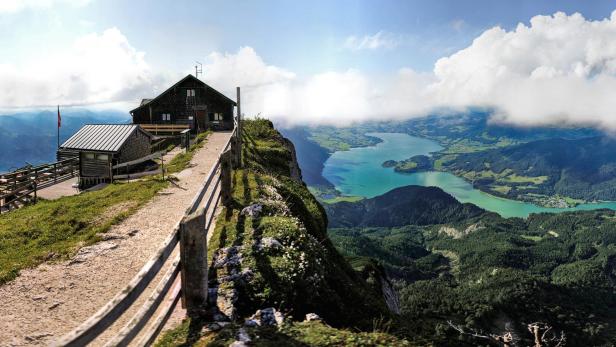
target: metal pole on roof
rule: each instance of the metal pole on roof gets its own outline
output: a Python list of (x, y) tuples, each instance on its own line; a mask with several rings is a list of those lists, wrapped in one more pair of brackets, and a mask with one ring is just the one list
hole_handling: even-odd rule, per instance
[(198, 78), (200, 73), (202, 76), (203, 74), (202, 63), (196, 61), (195, 70), (195, 77)]

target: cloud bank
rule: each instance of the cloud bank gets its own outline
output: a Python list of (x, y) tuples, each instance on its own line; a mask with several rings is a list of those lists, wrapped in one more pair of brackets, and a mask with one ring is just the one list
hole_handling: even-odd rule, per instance
[(453, 107), (460, 107), (476, 105), (497, 108), (496, 120), (521, 125), (580, 124), (616, 129), (616, 39), (616, 10), (609, 18), (599, 21), (589, 21), (579, 14), (567, 15), (560, 12), (550, 16), (537, 16), (532, 18), (529, 26), (520, 23), (513, 31), (506, 31), (499, 27), (489, 29), (476, 38), (470, 46), (450, 56), (437, 61), (433, 70), (437, 81), (427, 87), (436, 104)]
[[(209, 56), (205, 78), (213, 84), (228, 88), (229, 84), (245, 86), (244, 110), (249, 114), (261, 113), (288, 124), (328, 124), (339, 125), (374, 119), (397, 119), (421, 116), (437, 109), (463, 110), (469, 107), (485, 107), (495, 109), (493, 120), (524, 126), (551, 125), (584, 125), (616, 130), (616, 12), (609, 18), (597, 21), (589, 21), (579, 14), (556, 13), (552, 16), (537, 16), (532, 18), (529, 25), (521, 24), (511, 31), (496, 27), (486, 30), (467, 47), (449, 56), (438, 59), (431, 73), (418, 73), (406, 67), (389, 76), (370, 76), (356, 70), (326, 72), (299, 79), (291, 72), (265, 64), (252, 48), (243, 48), (236, 54), (214, 54)], [(379, 46), (367, 38), (351, 40), (357, 48)]]
[(53, 106), (57, 104), (66, 105), (89, 105), (134, 100), (151, 95), (153, 87), (162, 79), (154, 75), (144, 58), (144, 53), (138, 51), (130, 45), (126, 37), (115, 27), (98, 34), (92, 34), (81, 37), (67, 50), (60, 50), (56, 56), (46, 56), (44, 60), (35, 64), (18, 66), (10, 64), (0, 64), (0, 108), (27, 108)]
[[(436, 110), (463, 111), (470, 107), (494, 108), (493, 120), (523, 126), (552, 125), (585, 125), (616, 131), (616, 10), (608, 19), (591, 21), (578, 14), (567, 15), (559, 12), (551, 16), (537, 16), (511, 30), (496, 27), (486, 30), (467, 47), (437, 61), (431, 72), (418, 72), (406, 67), (389, 74), (371, 75), (359, 70), (330, 71), (302, 77), (287, 69), (267, 64), (252, 47), (244, 47), (233, 53), (211, 53), (205, 60), (203, 80), (234, 99), (236, 86), (242, 86), (242, 110), (247, 115), (262, 115), (288, 125), (305, 124), (345, 125), (370, 120), (402, 119), (423, 116)], [(45, 62), (30, 66), (0, 64), (0, 108), (42, 106), (60, 104), (84, 105), (130, 101), (134, 107), (142, 97), (150, 97), (177, 80), (181, 75), (168, 76), (154, 72), (145, 59), (145, 54), (135, 49), (118, 29), (112, 28), (101, 33), (88, 35), (77, 40), (70, 49), (55, 56), (45, 57)], [(380, 44), (371, 41), (377, 34), (370, 37), (352, 40), (358, 48), (369, 49)]]

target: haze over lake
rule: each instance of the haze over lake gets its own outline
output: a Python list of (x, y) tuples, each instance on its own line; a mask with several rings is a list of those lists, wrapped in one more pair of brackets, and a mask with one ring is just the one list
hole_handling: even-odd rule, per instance
[(402, 160), (417, 155), (426, 155), (443, 149), (437, 142), (423, 138), (416, 137), (401, 133), (368, 133), (368, 135), (380, 138), (384, 141), (374, 146), (335, 152), (325, 163), (323, 171), (323, 176), (333, 183), (339, 191), (346, 195), (369, 197), (380, 195), (394, 188), (408, 185), (435, 186), (439, 187), (462, 202), (469, 202), (490, 211), (496, 212), (505, 217), (527, 217), (530, 213), (549, 212), (558, 212), (578, 210), (587, 210), (603, 208), (616, 209), (616, 202), (581, 204), (572, 208), (546, 208), (529, 203), (501, 198), (487, 194), (475, 188), (467, 181), (450, 173), (433, 171), (408, 174), (395, 172), (392, 168), (382, 168), (382, 163), (387, 160)]

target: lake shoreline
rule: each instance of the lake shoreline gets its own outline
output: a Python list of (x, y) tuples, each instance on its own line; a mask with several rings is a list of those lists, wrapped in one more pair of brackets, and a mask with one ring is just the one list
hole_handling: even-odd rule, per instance
[(382, 163), (386, 160), (404, 160), (416, 155), (431, 155), (444, 149), (439, 143), (431, 139), (402, 133), (379, 133), (371, 132), (364, 135), (379, 138), (384, 141), (372, 146), (362, 147), (354, 147), (348, 150), (331, 153), (324, 164), (322, 174), (324, 178), (333, 184), (334, 188), (342, 196), (360, 196), (368, 198), (383, 194), (392, 189), (408, 185), (435, 186), (440, 188), (461, 202), (469, 202), (489, 211), (495, 212), (504, 217), (526, 217), (532, 213), (540, 213), (544, 212), (557, 213), (569, 211), (601, 209), (601, 208), (616, 209), (616, 202), (590, 203), (581, 204), (575, 207), (563, 208), (549, 208), (525, 201), (511, 199), (490, 194), (475, 186), (464, 177), (459, 176), (447, 171), (435, 169), (412, 173), (397, 172), (390, 168), (383, 168)]

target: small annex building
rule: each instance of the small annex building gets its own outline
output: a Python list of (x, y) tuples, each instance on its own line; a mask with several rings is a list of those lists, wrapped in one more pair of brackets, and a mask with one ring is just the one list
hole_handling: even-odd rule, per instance
[(57, 154), (58, 158), (79, 157), (79, 188), (86, 188), (97, 184), (111, 181), (113, 173), (112, 166), (144, 157), (151, 154), (151, 147), (152, 135), (136, 124), (90, 124), (84, 126), (61, 145)]
[(197, 132), (209, 129), (216, 130), (228, 130), (233, 129), (233, 115), (236, 102), (192, 75), (188, 75), (153, 99), (143, 99), (138, 107), (130, 111), (134, 124), (140, 124), (145, 129), (154, 131), (157, 127), (172, 126), (185, 128)]

